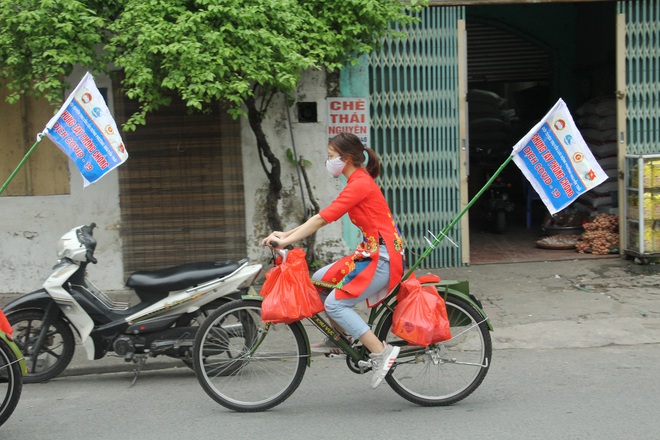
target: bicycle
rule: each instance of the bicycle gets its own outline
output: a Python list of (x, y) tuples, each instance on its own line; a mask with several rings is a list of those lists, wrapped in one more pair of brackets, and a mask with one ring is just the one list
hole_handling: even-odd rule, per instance
[(23, 382), (23, 374), (27, 374), (26, 364), (18, 347), (11, 336), (11, 327), (5, 318), (4, 314), (0, 309), (0, 426), (4, 424), (14, 411), (17, 405), (21, 395)]
[[(261, 321), (261, 296), (251, 287), (249, 294), (222, 306), (206, 318), (196, 334), (193, 355), (195, 373), (201, 386), (212, 399), (226, 408), (241, 412), (265, 411), (282, 403), (298, 388), (311, 361), (310, 344), (306, 329), (300, 320), (291, 324), (274, 324)], [(488, 372), (492, 351), (491, 331), (492, 327), (480, 302), (470, 291), (467, 281), (431, 281), (426, 277), (419, 277), (421, 284), (434, 285), (445, 301), (452, 334), (452, 339), (425, 347), (409, 345), (391, 332), (392, 320), (398, 286), (377, 306), (371, 309), (367, 322), (382, 341), (401, 347), (400, 354), (385, 379), (394, 391), (409, 401), (422, 406), (447, 406), (466, 398), (479, 387)], [(348, 368), (355, 373), (363, 374), (371, 370), (368, 350), (357, 341), (352, 343), (336, 330), (318, 313), (307, 319), (326, 336), (332, 339), (345, 355)], [(311, 280), (317, 286), (330, 291), (335, 285)]]

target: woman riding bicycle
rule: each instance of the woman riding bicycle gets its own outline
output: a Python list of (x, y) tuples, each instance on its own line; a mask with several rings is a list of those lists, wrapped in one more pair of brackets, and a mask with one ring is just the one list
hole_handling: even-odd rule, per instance
[[(374, 307), (399, 283), (403, 275), (404, 257), (403, 241), (382, 192), (374, 180), (379, 175), (380, 165), (378, 157), (372, 149), (364, 146), (357, 136), (344, 132), (329, 140), (326, 169), (334, 178), (342, 174), (347, 178), (347, 185), (332, 203), (298, 227), (285, 232), (275, 231), (263, 240), (262, 244), (280, 249), (297, 242), (314, 233), (322, 227), (339, 219), (346, 213), (363, 234), (363, 240), (353, 253), (317, 271), (312, 278), (334, 284), (336, 288), (324, 299), (325, 311), (337, 329), (360, 341), (369, 350), (374, 373), (371, 385), (374, 389), (380, 384), (395, 361), (400, 349), (380, 341), (370, 328), (354, 309), (355, 305), (366, 300), (369, 307)], [(334, 344), (327, 338), (323, 343), (314, 345), (313, 350), (331, 350)]]

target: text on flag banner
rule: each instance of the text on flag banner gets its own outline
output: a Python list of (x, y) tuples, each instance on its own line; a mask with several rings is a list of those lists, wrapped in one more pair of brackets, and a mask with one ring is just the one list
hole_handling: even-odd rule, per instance
[(128, 158), (128, 154), (123, 143), (115, 122), (111, 115), (109, 110), (91, 75), (87, 73), (55, 116), (49, 121), (44, 132), (67, 156), (71, 158), (83, 177), (85, 186), (95, 182), (112, 170), (123, 163)]
[(589, 149), (577, 128), (564, 102), (560, 99), (539, 123), (517, 143), (512, 152), (513, 160), (539, 195), (552, 215), (573, 203), (582, 194), (597, 186), (608, 178)]

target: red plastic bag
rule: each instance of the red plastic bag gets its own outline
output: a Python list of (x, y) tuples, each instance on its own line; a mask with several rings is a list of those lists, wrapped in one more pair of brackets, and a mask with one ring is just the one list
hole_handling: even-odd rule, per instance
[(310, 279), (309, 272), (305, 258), (305, 252), (298, 247), (288, 252), (286, 259), (283, 263), (269, 270), (266, 274), (266, 279), (260, 293), (264, 298), (262, 305), (262, 318), (264, 322), (283, 323), (292, 323), (312, 316), (324, 310), (324, 306), (316, 289)]
[(0, 311), (0, 330), (4, 332), (6, 334), (11, 336), (13, 330), (11, 326), (1, 309)]
[(392, 333), (413, 345), (427, 346), (431, 344), (451, 339), (450, 324), (448, 318), (444, 299), (440, 296), (434, 286), (422, 286), (418, 280), (413, 275), (401, 283), (400, 289), (397, 295), (397, 303), (393, 315)]

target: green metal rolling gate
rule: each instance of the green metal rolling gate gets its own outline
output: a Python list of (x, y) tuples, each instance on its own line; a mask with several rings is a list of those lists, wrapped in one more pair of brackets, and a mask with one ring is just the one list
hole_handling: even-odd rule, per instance
[[(371, 133), (372, 145), (382, 158), (383, 171), (379, 182), (393, 211), (407, 245), (409, 262), (413, 262), (428, 246), (423, 236), (431, 238), (428, 231), (436, 235), (460, 212), (460, 141), (459, 134), (458, 21), (464, 18), (464, 7), (429, 7), (421, 11), (421, 22), (407, 29), (408, 38), (386, 41), (382, 48), (372, 54), (369, 65), (369, 83), (371, 102)], [(441, 267), (461, 265), (460, 228), (458, 224), (449, 237), (456, 245), (447, 240), (423, 262), (422, 267)]]
[[(618, 90), (625, 90), (625, 112), (627, 137), (627, 154), (655, 154), (660, 153), (660, 7), (658, 0), (639, 0), (618, 3), (618, 12), (625, 15), (625, 80), (621, 79)], [(622, 136), (621, 142), (626, 141)]]

